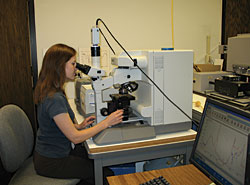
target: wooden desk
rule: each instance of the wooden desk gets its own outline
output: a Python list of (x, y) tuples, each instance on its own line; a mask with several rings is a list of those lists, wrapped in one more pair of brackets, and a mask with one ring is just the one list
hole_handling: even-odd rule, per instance
[(154, 170), (145, 172), (140, 172), (131, 174), (123, 175), (108, 177), (108, 181), (110, 185), (138, 185), (145, 182), (157, 177), (162, 176), (172, 185), (208, 185), (213, 182), (193, 165), (191, 164), (188, 165), (186, 165), (158, 170)]

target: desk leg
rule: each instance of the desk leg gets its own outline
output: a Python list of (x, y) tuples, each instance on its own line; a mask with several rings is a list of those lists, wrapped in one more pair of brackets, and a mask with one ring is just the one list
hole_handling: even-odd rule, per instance
[(187, 156), (186, 154), (187, 159), (186, 164), (187, 164), (191, 163), (189, 162), (191, 155), (193, 146), (188, 146), (187, 149)]
[(187, 146), (186, 148), (186, 152), (184, 156), (184, 164), (189, 164), (190, 163), (189, 160), (191, 155), (192, 149), (193, 146)]
[(103, 185), (103, 171), (102, 160), (100, 159), (95, 159), (94, 162), (94, 167), (95, 183), (97, 185)]

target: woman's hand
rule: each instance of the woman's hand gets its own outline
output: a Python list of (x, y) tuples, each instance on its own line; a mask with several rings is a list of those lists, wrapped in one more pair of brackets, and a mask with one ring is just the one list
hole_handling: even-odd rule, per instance
[(115, 125), (122, 122), (123, 116), (123, 112), (125, 112), (121, 109), (122, 110), (118, 110), (112, 113), (104, 120), (107, 125), (107, 127), (114, 125)]
[(93, 123), (95, 120), (95, 116), (91, 116), (87, 117), (79, 126), (79, 129), (82, 129)]

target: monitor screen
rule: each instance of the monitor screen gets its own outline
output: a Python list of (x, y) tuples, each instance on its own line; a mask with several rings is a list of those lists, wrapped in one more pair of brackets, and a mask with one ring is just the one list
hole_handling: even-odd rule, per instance
[(249, 168), (249, 150), (250, 118), (250, 113), (228, 105), (224, 103), (207, 98), (203, 112), (197, 135), (191, 156), (190, 161), (192, 163), (212, 180), (217, 184), (240, 184), (244, 185), (249, 183)]

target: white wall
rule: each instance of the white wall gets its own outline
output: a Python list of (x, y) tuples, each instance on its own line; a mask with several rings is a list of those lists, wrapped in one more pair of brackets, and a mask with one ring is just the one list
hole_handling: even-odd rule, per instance
[[(38, 69), (40, 69), (44, 50), (56, 43), (64, 43), (73, 47), (77, 50), (80, 48), (90, 48), (91, 44), (90, 30), (95, 24), (97, 18), (101, 18), (120, 42), (127, 50), (140, 49), (159, 49), (163, 47), (172, 47), (171, 18), (171, 0), (85, 0), (35, 0), (36, 35), (37, 39), (38, 65)], [(175, 49), (193, 49), (195, 53), (195, 59), (194, 63), (204, 63), (204, 59), (206, 52), (206, 37), (209, 35), (211, 39), (212, 58), (219, 58), (217, 48), (220, 43), (221, 37), (221, 25), (222, 5), (221, 0), (174, 0), (174, 42)], [(100, 26), (116, 52), (122, 51), (109, 36), (101, 23)], [(102, 46), (107, 47), (103, 38), (102, 40)]]

